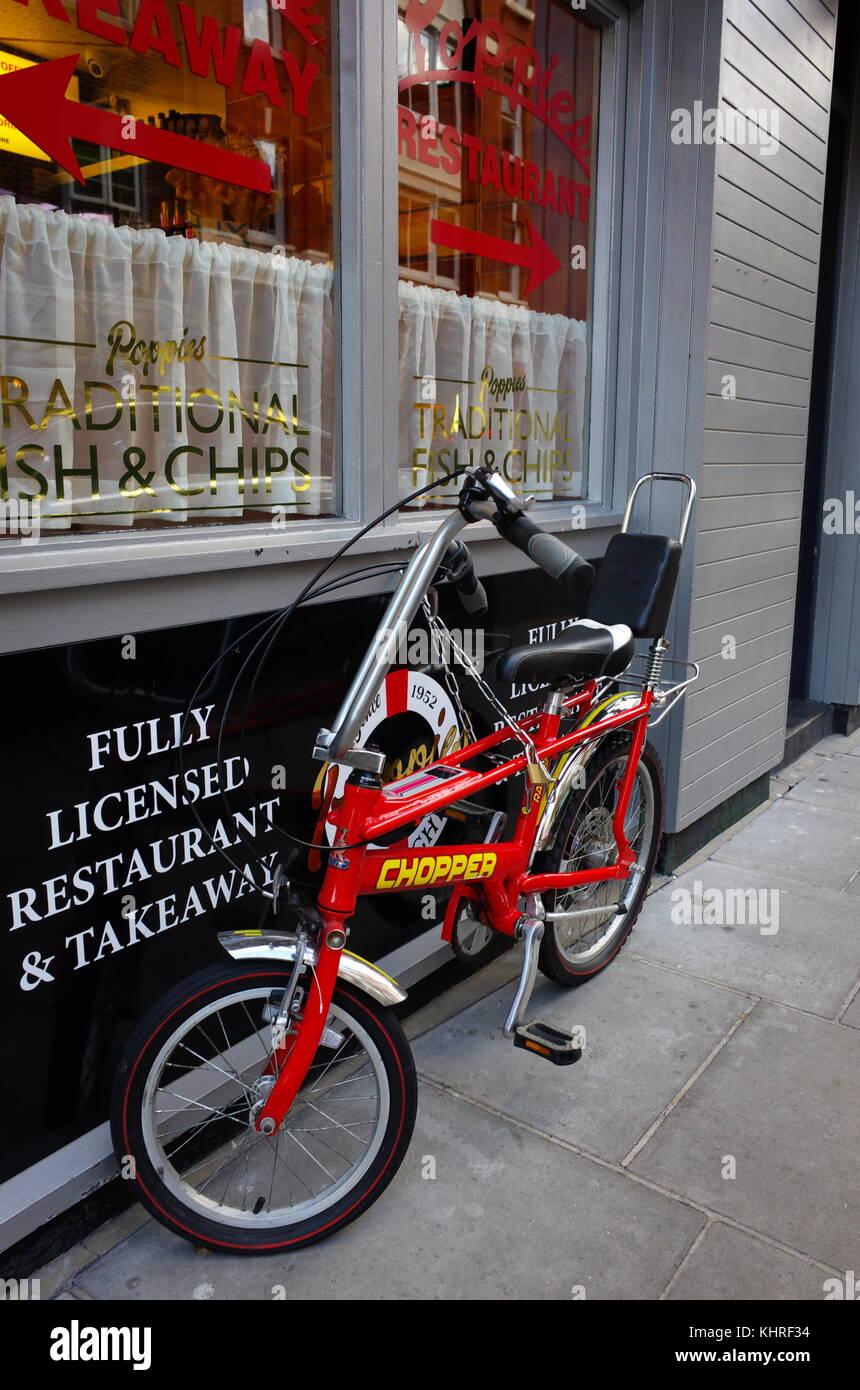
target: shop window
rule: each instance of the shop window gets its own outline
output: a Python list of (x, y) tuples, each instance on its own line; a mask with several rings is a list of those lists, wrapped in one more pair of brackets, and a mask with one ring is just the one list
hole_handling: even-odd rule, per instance
[[(483, 460), (496, 463), (519, 493), (547, 501), (586, 496), (591, 299), (600, 30), (562, 0), (530, 5), (505, 0), (398, 0), (398, 81), (400, 388), (401, 496), (457, 466)], [(449, 483), (418, 505), (449, 506), (459, 487)]]
[(286, 523), (339, 513), (339, 487), (334, 453), (333, 166), (331, 0), (98, 0), (0, 0), (0, 484), (3, 502), (38, 505), (41, 533), (257, 521)]

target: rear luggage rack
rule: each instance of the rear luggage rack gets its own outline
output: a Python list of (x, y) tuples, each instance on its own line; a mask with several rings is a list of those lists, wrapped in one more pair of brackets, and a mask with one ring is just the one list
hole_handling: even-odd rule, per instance
[(680, 667), (693, 673), (687, 677), (666, 685), (652, 684), (654, 677), (652, 653), (639, 653), (634, 657), (632, 665), (636, 663), (644, 663), (646, 667), (645, 671), (627, 670), (616, 677), (614, 682), (620, 690), (629, 685), (633, 689), (644, 691), (649, 688), (653, 690), (654, 704), (662, 707), (659, 715), (649, 721), (649, 728), (655, 727), (661, 722), (680, 699), (686, 689), (699, 678), (699, 663), (667, 658), (661, 655), (661, 665)]

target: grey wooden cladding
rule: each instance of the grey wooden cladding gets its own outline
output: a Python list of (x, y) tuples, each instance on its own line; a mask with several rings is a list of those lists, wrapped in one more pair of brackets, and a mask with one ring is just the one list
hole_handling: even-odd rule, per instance
[(759, 370), (749, 367), (739, 367), (734, 363), (711, 359), (708, 364), (706, 375), (706, 390), (709, 395), (721, 395), (725, 377), (733, 377), (740, 400), (769, 402), (791, 406), (795, 408), (804, 408), (808, 405), (809, 383), (789, 375)]
[[(799, 538), (799, 518), (785, 521), (772, 520), (756, 525), (749, 525), (739, 521), (734, 527), (722, 528), (701, 532), (698, 539), (696, 556), (698, 568), (729, 561), (735, 563), (752, 558), (763, 559), (772, 552), (776, 552), (795, 546)], [(745, 501), (742, 509), (745, 515)]]
[[(758, 642), (764, 635), (785, 629), (792, 622), (793, 602), (792, 597), (759, 606), (753, 606), (746, 612), (735, 613), (733, 636), (739, 647), (745, 644)], [(715, 658), (714, 653), (722, 650), (723, 624), (719, 621), (703, 627), (694, 634), (690, 649), (691, 660), (704, 661)]]
[[(715, 324), (712, 319), (708, 341), (711, 356), (715, 354), (721, 360), (731, 360), (739, 366), (751, 366), (761, 370), (770, 370), (785, 375), (793, 376), (803, 381), (809, 381), (809, 362), (806, 350), (799, 350), (770, 340), (766, 349), (761, 346), (762, 341), (756, 335)], [(763, 352), (767, 352), (767, 366), (763, 362)]]
[(705, 416), (705, 426), (720, 431), (723, 421), (736, 432), (775, 433), (806, 435), (808, 413), (805, 407), (740, 399), (734, 400), (724, 399), (720, 396), (709, 396), (706, 401)]
[[(786, 656), (784, 645), (784, 634), (791, 629), (792, 624), (784, 622), (744, 642), (738, 641), (734, 658), (724, 656), (721, 650), (702, 659), (701, 665), (703, 674), (708, 683), (706, 697), (699, 701), (696, 720), (688, 723), (688, 736), (692, 738), (694, 730), (700, 730), (703, 723), (727, 704), (739, 702), (749, 694), (771, 687), (783, 675)], [(746, 626), (758, 627), (757, 614), (746, 615)], [(697, 737), (697, 747), (703, 747), (708, 741), (700, 733)], [(736, 723), (745, 722), (739, 716)]]
[[(760, 524), (781, 520), (796, 520), (801, 516), (802, 494), (800, 490), (794, 491), (784, 490), (745, 495), (743, 499), (744, 526), (757, 528)], [(729, 496), (717, 498), (702, 498), (699, 507), (699, 533), (729, 528), (737, 523), (738, 501), (737, 496)]]
[[(797, 565), (796, 548), (794, 544), (730, 558), (709, 561), (699, 564), (697, 555), (696, 593), (703, 597), (757, 583), (761, 578), (787, 575), (796, 579)], [(698, 691), (694, 688), (688, 698), (688, 709), (702, 694), (701, 686)]]
[[(729, 745), (721, 742), (725, 732), (722, 716), (726, 703), (731, 702), (734, 715), (732, 732), (753, 726), (756, 732), (761, 730), (761, 721), (774, 712), (784, 708), (783, 690), (788, 658), (781, 652), (776, 658), (755, 667), (754, 671), (741, 673), (725, 681), (726, 690), (722, 690), (722, 683), (712, 687), (713, 709), (710, 714), (702, 710), (701, 717), (687, 730), (686, 751), (688, 757), (703, 753), (719, 743), (719, 751), (722, 756)], [(701, 764), (695, 764), (692, 769), (694, 776)], [(751, 688), (747, 689), (746, 677), (748, 675)], [(769, 732), (773, 727), (771, 723), (763, 732)], [(707, 755), (702, 761), (707, 762)]]
[[(822, 51), (829, 55), (825, 72), (802, 52), (800, 46), (808, 32), (808, 28), (786, 0), (778, 0), (773, 7), (781, 16), (782, 30), (765, 17), (757, 3), (746, 3), (736, 22), (741, 35), (764, 56), (772, 68), (777, 68), (781, 74), (780, 83), (792, 82), (801, 90), (786, 102), (786, 109), (801, 120), (806, 112), (810, 118), (803, 123), (826, 139), (830, 96), (830, 70), (832, 66), (832, 51), (822, 44)], [(786, 37), (787, 30), (792, 37)]]
[(802, 288), (776, 276), (766, 274), (726, 255), (715, 256), (712, 279), (713, 287), (761, 305), (810, 321), (814, 312), (815, 296), (813, 291)]
[(734, 329), (766, 339), (780, 345), (793, 347), (806, 351), (808, 355), (804, 375), (808, 374), (814, 335), (814, 325), (810, 322), (754, 302), (734, 294), (713, 288), (711, 296), (711, 321), (719, 326)]
[(760, 199), (758, 177), (754, 174), (751, 179), (752, 188), (744, 189), (724, 176), (721, 149), (717, 158), (717, 172), (722, 181), (719, 207), (720, 215), (735, 224), (767, 240), (774, 241), (800, 259), (816, 265), (818, 250), (818, 233)]
[(808, 168), (800, 171), (798, 167), (780, 166), (782, 149), (775, 154), (764, 155), (758, 145), (736, 146), (726, 144), (721, 147), (718, 154), (719, 172), (726, 181), (736, 186), (754, 188), (755, 197), (761, 202), (814, 231), (820, 219), (823, 193), (823, 179), (819, 190), (809, 191), (796, 186), (792, 181), (802, 173), (805, 183), (814, 184)]
[[(819, 0), (724, 0), (720, 98), (724, 107), (763, 110), (762, 131), (773, 131), (771, 108), (778, 109), (780, 149), (770, 157), (752, 144), (722, 144), (717, 148), (701, 458), (699, 510), (688, 651), (701, 665), (701, 678), (686, 699), (678, 776), (677, 829), (687, 825), (777, 763), (782, 755), (790, 666), (819, 263), (835, 18)], [(722, 396), (725, 376), (735, 377), (736, 399)], [(735, 657), (722, 656), (726, 635), (735, 639)]]
[(747, 614), (787, 601), (794, 603), (795, 585), (795, 575), (789, 571), (762, 581), (756, 581), (728, 590), (717, 590), (711, 594), (703, 595), (694, 600), (692, 612), (697, 628), (692, 635), (694, 647), (699, 633), (720, 626), (721, 632), (711, 634), (715, 651), (719, 648), (720, 642), (727, 629), (726, 625), (727, 619), (739, 620)]
[[(763, 490), (773, 491), (773, 467), (779, 467), (781, 487), (799, 491), (803, 482), (803, 462), (788, 464), (781, 460), (777, 463), (762, 462), (755, 454), (747, 463), (704, 465), (700, 477), (700, 504), (704, 505), (708, 498), (728, 498), (737, 506), (737, 497)], [(760, 441), (755, 440), (752, 447), (760, 449)], [(724, 441), (718, 440), (718, 446)]]
[[(825, 141), (811, 135), (807, 128), (787, 111), (781, 109), (779, 127), (779, 151), (761, 157), (782, 177), (793, 179), (807, 177), (802, 165), (809, 165), (811, 169), (807, 191), (815, 194), (815, 188), (820, 187), (823, 196), (824, 174), (826, 155)], [(757, 111), (762, 108), (770, 108), (774, 103), (773, 96), (750, 83), (729, 64), (724, 63), (722, 97), (724, 101), (734, 108), (744, 111)]]
[[(757, 8), (766, 19), (793, 45), (798, 48), (823, 75), (829, 88), (829, 78), (832, 62), (832, 42), (828, 42), (809, 21), (795, 0), (787, 7), (782, 0), (755, 0)], [(805, 21), (800, 24), (796, 23), (798, 12)]]
[(809, 27), (823, 40), (826, 46), (832, 49), (834, 41), (834, 26), (832, 22), (833, 16), (836, 12), (836, 4), (829, 4), (824, 0), (791, 0), (791, 6), (804, 20)]
[(729, 790), (736, 790), (779, 762), (784, 745), (785, 701), (781, 699), (762, 715), (745, 725), (738, 727), (733, 724), (731, 730), (704, 749), (691, 754), (688, 786), (696, 796), (709, 800), (708, 784), (715, 775), (723, 776), (728, 772), (734, 783)]
[(714, 252), (719, 255), (726, 255), (758, 271), (763, 275), (774, 276), (789, 284), (814, 293), (817, 284), (812, 262), (795, 254), (777, 243), (750, 230), (727, 218), (718, 209), (714, 225)]
[[(827, 107), (807, 93), (806, 83), (811, 83), (819, 93), (822, 88), (822, 77), (803, 56), (786, 44), (784, 57), (792, 74), (788, 76), (773, 48), (764, 51), (746, 38), (748, 19), (757, 13), (750, 0), (727, 0), (726, 12), (735, 16), (735, 23), (730, 18), (724, 34), (724, 59), (740, 72), (748, 76), (766, 99), (761, 105), (778, 107), (781, 121), (783, 114), (806, 132), (803, 136), (804, 147), (812, 148), (816, 142), (821, 163), (817, 166), (823, 168), (826, 151), (829, 101)], [(804, 155), (804, 150), (792, 146), (797, 154)]]

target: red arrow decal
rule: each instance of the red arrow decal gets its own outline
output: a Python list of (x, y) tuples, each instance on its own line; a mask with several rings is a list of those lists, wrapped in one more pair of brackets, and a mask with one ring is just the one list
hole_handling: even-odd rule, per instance
[(530, 221), (526, 219), (530, 243), (512, 243), (502, 238), (476, 231), (451, 223), (435, 219), (431, 223), (430, 238), (433, 243), (447, 248), (497, 260), (531, 270), (525, 294), (531, 293), (560, 268), (560, 262)]
[(75, 137), (95, 144), (263, 193), (271, 192), (271, 172), (266, 162), (235, 154), (210, 144), (149, 126), (145, 123), (67, 99), (65, 94), (80, 56), (76, 54), (15, 71), (0, 78), (0, 112), (48, 156), (80, 182), (85, 182), (69, 141)]

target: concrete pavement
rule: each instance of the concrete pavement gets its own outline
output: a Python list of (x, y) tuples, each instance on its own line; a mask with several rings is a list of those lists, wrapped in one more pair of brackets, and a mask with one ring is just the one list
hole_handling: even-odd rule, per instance
[(135, 1210), (106, 1225), (39, 1273), (43, 1299), (292, 1299), (823, 1299), (824, 1283), (860, 1266), (860, 731), (850, 738), (830, 737), (771, 780), (771, 800), (653, 889), (632, 937), (608, 971), (571, 993), (541, 981), (531, 1015), (586, 1027), (588, 1042), (582, 1062), (563, 1070), (515, 1049), (500, 1033), (518, 970), (518, 948), (408, 1019), (421, 1081), (417, 1130), (402, 1170), (380, 1200), (360, 1220), (320, 1245), (285, 1256), (243, 1259), (196, 1250)]

